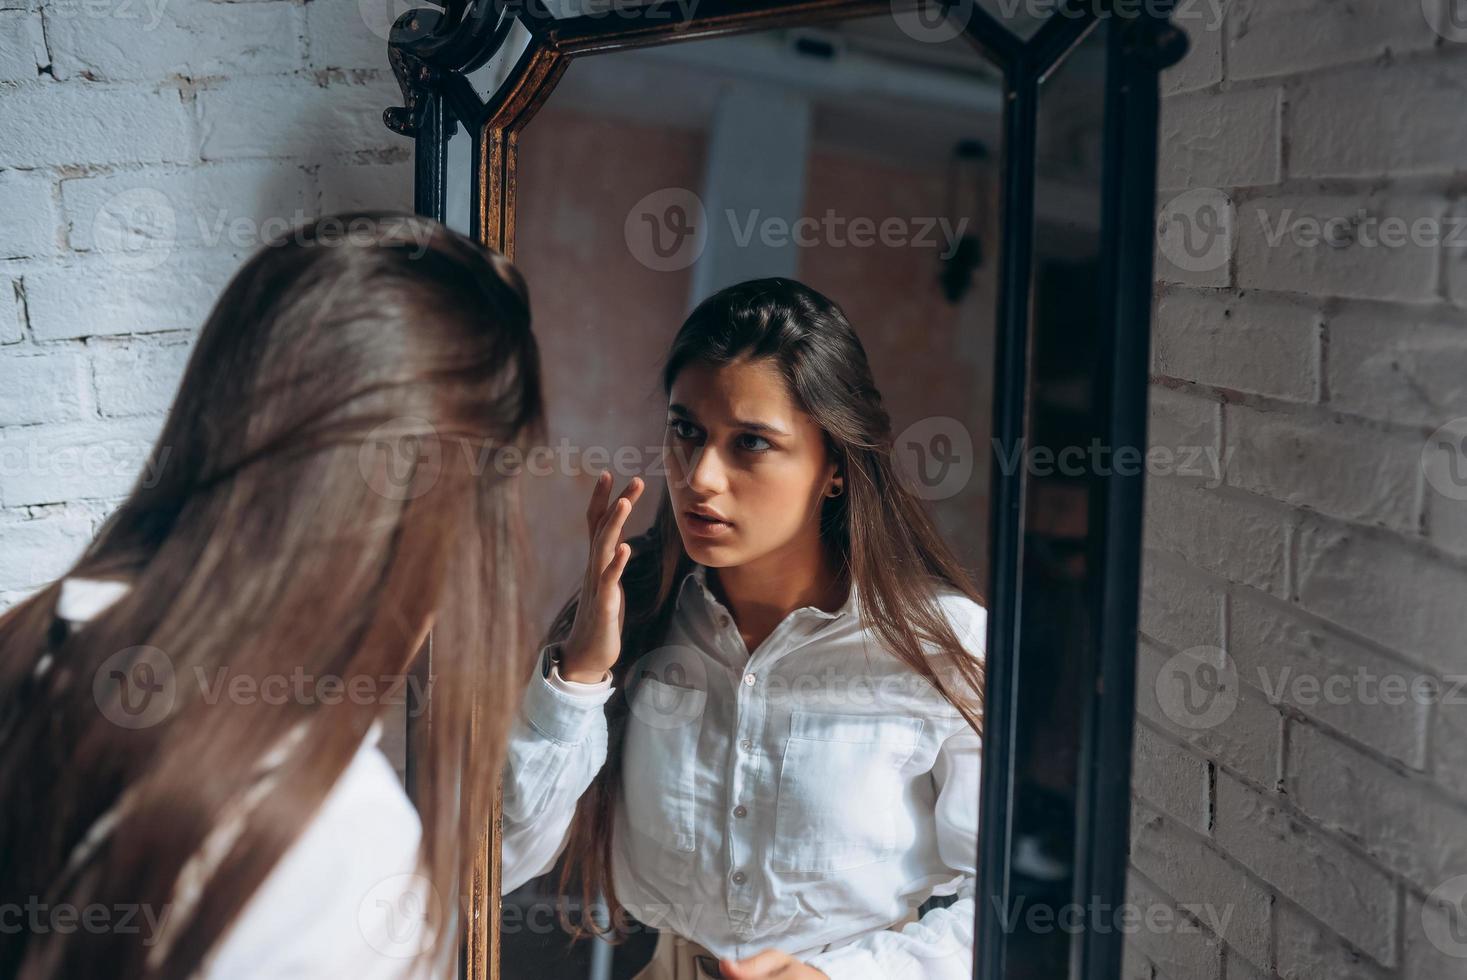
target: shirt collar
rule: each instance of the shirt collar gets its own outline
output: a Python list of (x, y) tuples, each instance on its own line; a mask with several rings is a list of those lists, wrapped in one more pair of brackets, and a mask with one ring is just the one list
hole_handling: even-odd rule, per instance
[[(722, 605), (713, 594), (706, 581), (707, 567), (694, 561), (692, 570), (685, 574), (678, 590), (677, 605), (681, 605), (686, 595), (691, 594), (696, 596), (710, 611), (715, 608), (723, 609)], [(858, 605), (858, 590), (856, 581), (852, 577), (845, 602), (836, 611), (826, 611), (812, 605), (808, 605), (797, 608), (794, 612), (800, 614), (826, 620), (835, 620), (856, 612)]]

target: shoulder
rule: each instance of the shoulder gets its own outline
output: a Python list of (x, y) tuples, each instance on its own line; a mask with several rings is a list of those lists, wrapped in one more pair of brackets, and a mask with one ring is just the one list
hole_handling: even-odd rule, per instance
[(122, 581), (74, 576), (61, 579), (54, 613), (59, 618), (78, 624), (87, 622), (111, 606), (130, 590), (130, 584)]
[(412, 949), (404, 949), (402, 937), (407, 935), (409, 946), (423, 934), (379, 919), (411, 909), (421, 909), (432, 889), (417, 871), (421, 823), (387, 759), (370, 737), (365, 740), (299, 838), (287, 849), (211, 956), (207, 980), (266, 975), (349, 975), (371, 977), (406, 977)]
[(987, 611), (984, 605), (974, 600), (949, 584), (938, 581), (935, 586), (935, 600), (940, 610), (966, 650), (980, 658), (985, 657), (987, 636)]

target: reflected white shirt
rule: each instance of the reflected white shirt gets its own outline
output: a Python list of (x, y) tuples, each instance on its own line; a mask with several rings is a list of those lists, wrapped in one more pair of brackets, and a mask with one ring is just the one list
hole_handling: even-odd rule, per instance
[[(981, 741), (951, 704), (889, 652), (859, 614), (855, 586), (836, 613), (808, 606), (792, 611), (750, 655), (729, 613), (707, 588), (705, 566), (696, 565), (680, 585), (666, 644), (640, 656), (627, 675), (630, 701), (614, 824), (613, 875), (619, 899), (640, 922), (693, 939), (721, 957), (744, 958), (772, 945), (840, 980), (971, 978)], [(506, 892), (549, 870), (564, 848), (574, 806), (606, 759), (607, 738), (604, 703), (615, 694), (608, 675), (600, 684), (574, 684), (536, 670), (512, 730), (505, 776), (502, 883)], [(986, 634), (986, 610), (940, 582), (936, 600), (968, 652), (982, 658)], [(957, 894), (958, 900), (912, 921), (914, 910), (930, 896)]]

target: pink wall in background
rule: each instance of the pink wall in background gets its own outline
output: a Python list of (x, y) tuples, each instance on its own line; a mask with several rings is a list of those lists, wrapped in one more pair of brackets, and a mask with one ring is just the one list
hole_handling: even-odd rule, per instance
[[(540, 342), (551, 446), (566, 438), (574, 448), (600, 447), (609, 455), (587, 467), (576, 452), (569, 453), (570, 470), (530, 478), (527, 513), (537, 571), (535, 614), (542, 629), (581, 582), (587, 551), (585, 511), (597, 471), (612, 466), (618, 493), (633, 473), (651, 465), (644, 453), (631, 473), (615, 468), (613, 456), (619, 447), (660, 447), (666, 410), (658, 381), (658, 365), (687, 310), (691, 271), (653, 272), (637, 261), (626, 246), (623, 220), (640, 198), (661, 187), (698, 187), (704, 167), (702, 134), (603, 120), (548, 105), (523, 135), (518, 170), (515, 262), (529, 280), (535, 332)], [(628, 525), (635, 534), (647, 528), (662, 488), (651, 481)]]
[[(864, 346), (896, 435), (919, 419), (945, 415), (961, 422), (973, 440), (973, 474), (961, 491), (948, 498), (930, 502), (932, 514), (961, 561), (977, 576), (977, 584), (986, 594), (988, 488), (996, 270), (997, 207), (992, 194), (986, 194), (978, 231), (985, 247), (985, 261), (975, 274), (973, 288), (957, 306), (949, 303), (937, 285), (941, 257), (950, 246), (940, 233), (933, 233), (934, 246), (818, 247), (804, 250), (798, 276), (842, 306)], [(836, 215), (867, 218), (942, 216), (947, 208), (945, 172), (941, 167), (925, 172), (817, 149), (811, 156), (805, 213), (819, 218), (832, 209)], [(922, 229), (914, 224), (910, 233), (917, 241)]]
[[(546, 106), (524, 134), (519, 165), (516, 263), (529, 279), (536, 333), (541, 343), (552, 447), (565, 437), (573, 447), (645, 448), (638, 470), (651, 462), (651, 448), (660, 445), (665, 417), (657, 370), (690, 304), (690, 270), (662, 273), (645, 269), (625, 247), (624, 220), (639, 198), (664, 187), (700, 188), (704, 164), (704, 133), (601, 120), (569, 109)], [(842, 305), (863, 341), (896, 432), (923, 417), (942, 415), (959, 419), (972, 435), (976, 461), (972, 478), (958, 495), (932, 504), (935, 519), (984, 590), (985, 578), (994, 283), (994, 206), (984, 207), (986, 257), (973, 289), (959, 306), (949, 305), (938, 289), (939, 257), (948, 245), (939, 234), (933, 247), (817, 246), (802, 251), (798, 276)], [(810, 161), (805, 213), (818, 218), (829, 209), (845, 219), (935, 216), (945, 214), (944, 160), (927, 173), (816, 148)], [(530, 478), (527, 513), (538, 571), (533, 612), (541, 629), (579, 584), (586, 558), (585, 508), (596, 471), (612, 462), (588, 466), (572, 451), (569, 470)], [(663, 489), (656, 476), (632, 517), (633, 534), (646, 527)], [(617, 469), (616, 487), (624, 486), (631, 473)]]

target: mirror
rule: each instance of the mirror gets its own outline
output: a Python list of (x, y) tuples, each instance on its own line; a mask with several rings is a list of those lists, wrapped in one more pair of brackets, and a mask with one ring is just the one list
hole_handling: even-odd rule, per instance
[[(539, 649), (505, 775), (465, 906), (465, 977), (717, 977), (717, 954), (779, 949), (815, 966), (951, 928), (946, 975), (1087, 980), (1119, 974), (1122, 947), (1111, 917), (1123, 902), (1134, 706), (1159, 71), (1180, 58), (1187, 42), (1159, 7), (853, 0), (654, 2), (448, 0), (443, 12), (409, 11), (394, 26), (393, 60), (406, 105), (387, 110), (386, 124), (417, 141), (416, 206), (511, 256), (530, 281), (554, 443), (526, 463), (530, 522), (539, 569), (534, 616), (560, 638), (585, 569), (587, 496), (598, 471), (648, 483), (621, 536), (639, 545), (626, 575), (629, 608), (661, 608), (666, 618), (633, 627), (607, 687), (598, 670), (551, 670), (564, 642)], [(962, 714), (925, 677), (878, 702), (828, 694), (829, 681), (882, 673), (909, 683), (925, 661), (847, 651), (841, 630), (873, 627), (844, 579), (791, 559), (741, 577), (761, 554), (706, 543), (731, 533), (694, 524), (680, 502), (751, 506), (753, 434), (735, 433), (756, 410), (805, 423), (785, 376), (681, 357), (674, 337), (707, 354), (713, 325), (745, 322), (733, 284), (777, 277), (786, 302), (801, 282), (834, 302), (862, 347), (824, 362), (798, 390), (836, 404), (868, 388), (880, 392), (892, 476), (921, 506), (902, 509), (900, 493), (875, 494), (876, 532), (927, 523), (984, 616), (954, 649), (985, 651), (980, 741), (938, 760), (930, 737)], [(560, 886), (558, 864), (604, 840), (613, 829), (605, 868), (622, 906)], [(794, 500), (827, 511), (843, 467), (807, 466)], [(557, 912), (619, 930), (626, 942), (568, 944)], [(826, 412), (807, 444), (848, 465), (855, 442), (825, 441), (851, 413)], [(752, 537), (766, 544), (791, 528), (789, 505), (759, 512)], [(832, 668), (813, 693), (774, 683), (825, 662)], [(452, 147), (450, 117), (476, 138)], [(595, 798), (603, 811), (575, 817), (577, 799)], [(866, 579), (902, 563), (867, 560)], [(907, 582), (922, 597), (928, 577), (886, 575)], [(668, 542), (670, 576), (653, 561)], [(664, 493), (677, 505), (652, 523)], [(664, 602), (647, 598), (666, 577)]]
[[(733, 284), (769, 276), (791, 277), (836, 302), (859, 338), (887, 413), (898, 465), (945, 546), (986, 593), (1003, 105), (1003, 75), (957, 31), (935, 40), (886, 15), (576, 58), (518, 140), (513, 257), (531, 285), (550, 416), (554, 465), (532, 479), (528, 524), (542, 573), (538, 622), (548, 625), (586, 572), (586, 505), (599, 470), (612, 469), (617, 492), (638, 475), (649, 485), (628, 523), (629, 537), (646, 532), (670, 478), (668, 404), (659, 372), (681, 322), (700, 301)], [(959, 934), (971, 934), (979, 778), (977, 750), (951, 752), (967, 771), (949, 771), (941, 743), (964, 727), (932, 713), (936, 701), (896, 696), (864, 702), (846, 687), (917, 678), (902, 664), (867, 665), (851, 630), (803, 610), (764, 624), (742, 622), (722, 633), (705, 628), (730, 608), (691, 583), (678, 606), (675, 637), (650, 650), (623, 650), (633, 681), (610, 697), (628, 699), (612, 847), (628, 941), (569, 944), (555, 921), (558, 902), (583, 915), (580, 896), (559, 894), (556, 872), (533, 874), (551, 855), (525, 837), (565, 833), (574, 797), (543, 789), (554, 804), (531, 808), (524, 800), (534, 770), (506, 773), (500, 975), (552, 978), (631, 978), (643, 971), (664, 929), (688, 936), (723, 955), (750, 956), (767, 946), (815, 954), (954, 903), (966, 883)], [(764, 481), (759, 463), (729, 462), (752, 496)], [(689, 556), (747, 555), (774, 540), (753, 534), (755, 548), (722, 552), (688, 541)], [(726, 485), (714, 505), (752, 506)], [(725, 403), (692, 387), (683, 390), (714, 411)], [(748, 408), (778, 416), (780, 405), (755, 399)], [(561, 779), (590, 778), (571, 762)], [(834, 666), (823, 681), (814, 665)]]
[[(1020, 716), (1027, 720), (1015, 744), (1014, 853), (1009, 909), (1066, 907), (1075, 892), (1078, 837), (1075, 817), (1084, 779), (1081, 751), (1087, 710), (1083, 695), (1097, 658), (1091, 606), (1096, 574), (1088, 530), (1096, 505), (1097, 475), (1113, 463), (1108, 450), (1094, 410), (1099, 391), (1092, 367), (1103, 354), (1095, 313), (1102, 305), (1102, 165), (1107, 33), (1096, 24), (1038, 84), (1032, 271), (1030, 415), (1024, 461), (1027, 477), (1021, 586)], [(1048, 978), (1067, 975), (1073, 936), (1041, 919), (1019, 915), (1009, 942), (1025, 977)]]

